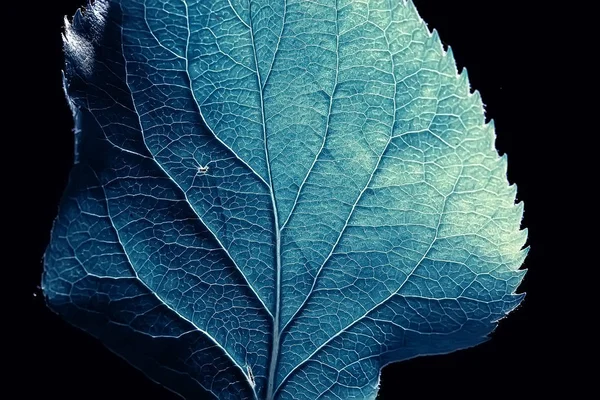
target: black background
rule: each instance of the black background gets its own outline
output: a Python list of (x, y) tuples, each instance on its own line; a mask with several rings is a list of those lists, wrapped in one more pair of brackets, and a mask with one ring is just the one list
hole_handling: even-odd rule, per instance
[[(518, 200), (525, 202), (524, 227), (529, 228), (530, 253), (523, 267), (529, 270), (520, 290), (529, 293), (522, 305), (500, 324), (489, 342), (475, 348), (443, 356), (425, 357), (389, 366), (383, 370), (380, 398), (387, 400), (406, 398), (503, 398), (515, 396), (557, 394), (569, 385), (571, 368), (561, 349), (569, 347), (562, 324), (551, 322), (561, 304), (557, 291), (562, 285), (560, 269), (566, 267), (557, 257), (551, 243), (555, 230), (548, 217), (552, 211), (550, 188), (555, 175), (548, 157), (557, 151), (557, 124), (543, 124), (546, 115), (557, 110), (547, 104), (557, 88), (550, 69), (557, 54), (550, 49), (551, 22), (559, 17), (547, 15), (549, 6), (539, 1), (508, 2), (504, 0), (415, 0), (415, 4), (430, 27), (438, 30), (444, 44), (452, 46), (459, 68), (467, 67), (472, 87), (481, 92), (488, 116), (496, 121), (498, 153), (508, 153), (510, 182), (518, 184)], [(72, 162), (72, 121), (61, 87), (62, 50), (61, 35), (64, 15), (72, 15), (83, 0), (62, 0), (57, 2), (41, 1), (13, 16), (19, 20), (26, 19), (31, 40), (15, 31), (11, 37), (21, 50), (26, 49), (25, 62), (11, 65), (8, 81), (21, 72), (27, 75), (15, 98), (25, 131), (19, 135), (27, 149), (27, 173), (35, 176), (35, 185), (26, 185), (18, 198), (32, 200), (36, 206), (27, 206), (27, 219), (19, 243), (25, 237), (26, 249), (19, 251), (19, 283), (24, 283), (24, 329), (17, 334), (24, 344), (15, 370), (21, 399), (43, 393), (45, 398), (78, 399), (127, 399), (131, 398), (172, 399), (177, 397), (147, 379), (88, 335), (69, 326), (45, 307), (39, 286), (42, 267), (41, 259)], [(43, 109), (34, 111), (35, 105), (44, 105)]]

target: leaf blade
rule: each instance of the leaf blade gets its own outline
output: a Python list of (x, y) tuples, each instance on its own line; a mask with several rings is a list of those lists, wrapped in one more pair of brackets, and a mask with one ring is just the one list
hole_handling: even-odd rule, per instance
[[(518, 232), (523, 209), (514, 205), (516, 189), (506, 183), (506, 159), (495, 152), (493, 124), (486, 125), (480, 95), (471, 93), (465, 71), (458, 75), (451, 51), (445, 52), (435, 31), (430, 33), (411, 3), (385, 0), (364, 2), (283, 0), (279, 2), (98, 0), (85, 17), (78, 13), (66, 33), (66, 90), (78, 124), (77, 162), (54, 231), (45, 260), (44, 290), (51, 306), (73, 323), (89, 331), (150, 376), (190, 398), (204, 389), (218, 398), (375, 398), (382, 366), (419, 355), (443, 353), (479, 344), (523, 298), (514, 292), (521, 281), (526, 231)], [(145, 367), (136, 354), (151, 343), (126, 348), (97, 323), (85, 322), (80, 309), (104, 316), (125, 336), (137, 335), (131, 322), (142, 320), (142, 332), (183, 323), (189, 330), (170, 337), (169, 343), (183, 338), (172, 358), (152, 352), (153, 367)], [(113, 308), (105, 304), (132, 290), (130, 280), (155, 297), (156, 307), (135, 317), (126, 296)], [(111, 225), (116, 237), (104, 242), (100, 220)], [(107, 203), (103, 212), (80, 212), (103, 199)], [(95, 278), (104, 289), (99, 294), (84, 288)], [(87, 228), (87, 247), (72, 246)], [(104, 248), (118, 243), (122, 248), (101, 254)], [(214, 369), (201, 360), (215, 359)], [(129, 272), (122, 268), (124, 256), (128, 260)], [(81, 295), (70, 298), (73, 286)], [(193, 355), (181, 364), (186, 350)], [(146, 313), (158, 322), (149, 324)]]

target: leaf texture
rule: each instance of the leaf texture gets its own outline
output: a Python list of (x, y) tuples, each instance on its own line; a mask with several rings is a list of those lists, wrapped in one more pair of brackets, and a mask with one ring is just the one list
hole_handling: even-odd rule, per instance
[(417, 356), (446, 353), (484, 342), (499, 320), (518, 305), (524, 295), (514, 293), (525, 272), (518, 270), (525, 257), (526, 230), (520, 231), (523, 204), (514, 205), (516, 188), (506, 182), (506, 159), (495, 152), (493, 123), (486, 124), (480, 94), (470, 91), (466, 70), (458, 74), (451, 50), (445, 51), (436, 32), (430, 33), (411, 2), (396, 0), (98, 0), (65, 24), (65, 90), (75, 118), (76, 158), (45, 257), (43, 288), (50, 307), (76, 326), (92, 334), (148, 376), (186, 398), (296, 400), (376, 398), (382, 366)]

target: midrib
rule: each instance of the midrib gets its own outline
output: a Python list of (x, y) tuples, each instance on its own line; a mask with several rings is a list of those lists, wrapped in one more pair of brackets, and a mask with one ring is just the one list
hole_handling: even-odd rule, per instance
[(261, 78), (254, 36), (252, 13), (252, 2), (249, 0), (249, 27), (254, 59), (259, 94), (265, 156), (269, 185), (269, 191), (271, 199), (274, 220), (275, 246), (276, 255), (275, 260), (275, 287), (276, 291), (275, 302), (275, 310), (273, 322), (270, 361), (268, 369), (268, 376), (266, 400), (274, 400), (275, 378), (280, 348), (280, 336), (279, 332), (281, 303), (281, 236), (279, 228), (278, 213), (271, 170), (269, 153), (267, 141), (266, 124), (263, 91), (263, 83)]

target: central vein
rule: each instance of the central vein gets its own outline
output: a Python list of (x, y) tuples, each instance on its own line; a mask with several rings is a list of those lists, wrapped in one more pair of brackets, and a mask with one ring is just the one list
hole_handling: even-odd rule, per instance
[(280, 344), (280, 334), (279, 330), (281, 309), (281, 237), (278, 218), (278, 213), (274, 190), (267, 139), (265, 112), (263, 94), (263, 84), (260, 72), (256, 50), (254, 35), (252, 12), (252, 4), (249, 0), (249, 26), (255, 65), (259, 95), (263, 132), (263, 137), (265, 156), (265, 160), (267, 168), (270, 194), (274, 220), (275, 244), (276, 257), (275, 270), (276, 277), (275, 282), (276, 295), (275, 300), (275, 310), (272, 331), (272, 341), (270, 363), (268, 371), (268, 379), (266, 400), (273, 400), (274, 396), (275, 380)]

